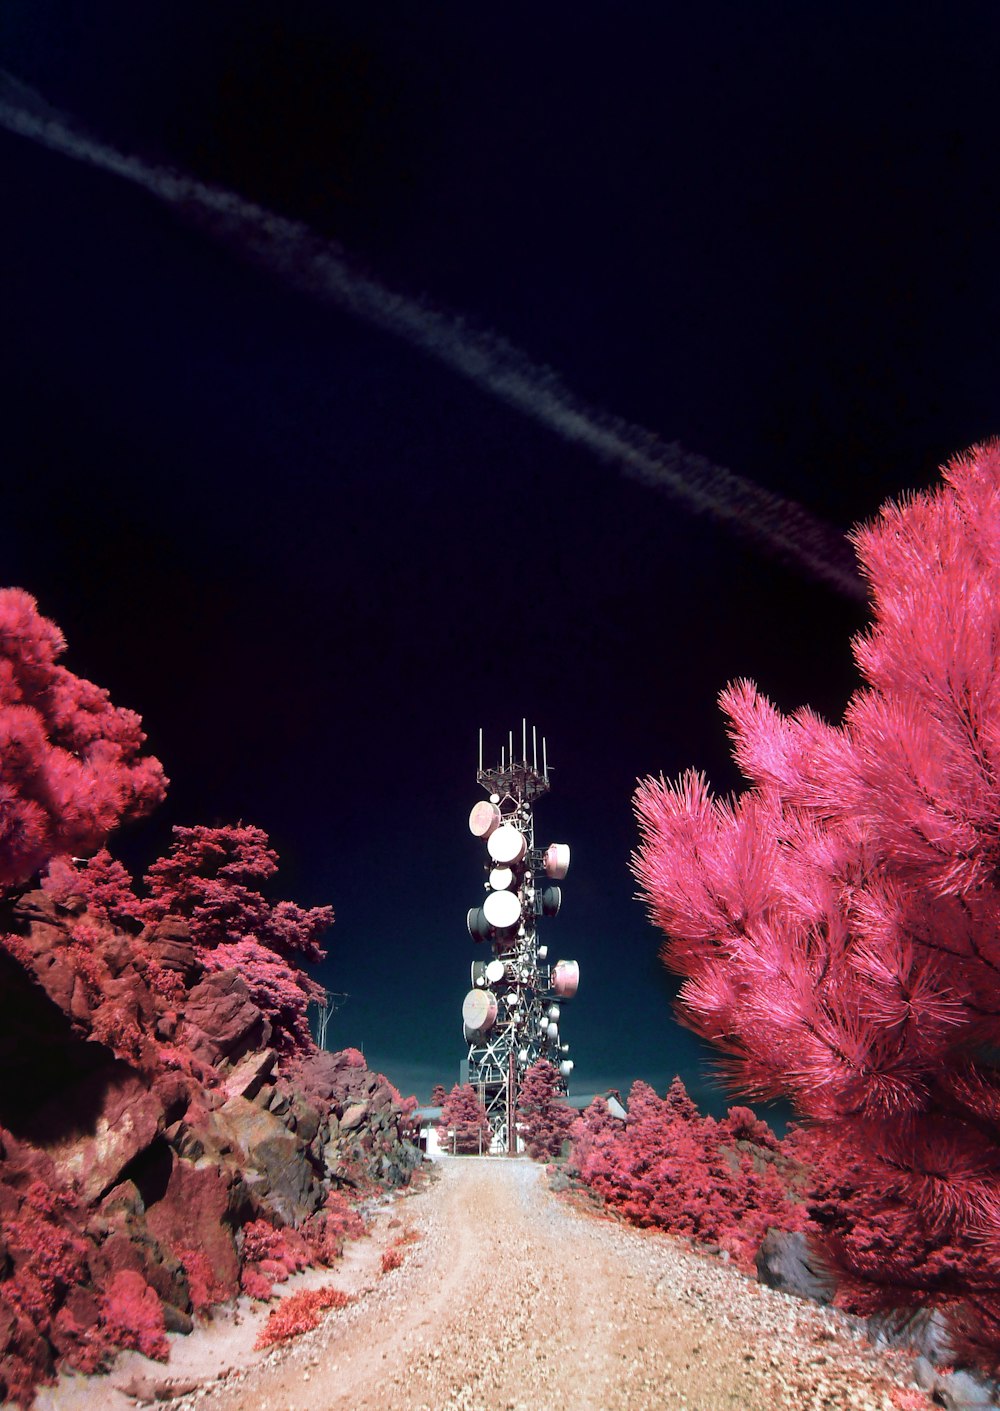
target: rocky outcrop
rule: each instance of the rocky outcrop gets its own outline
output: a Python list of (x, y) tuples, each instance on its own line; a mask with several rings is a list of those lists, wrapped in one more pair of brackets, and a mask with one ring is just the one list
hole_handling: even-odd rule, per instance
[(316, 1259), (329, 1260), (359, 1223), (341, 1194), (404, 1181), (421, 1157), (407, 1140), (406, 1115), (397, 1091), (353, 1050), (283, 1060), (271, 1044), (271, 1027), (237, 970), (204, 971), (184, 922), (169, 916), (146, 928), (91, 916), (74, 900), (39, 892), (26, 894), (0, 923), (0, 1060), (7, 1080), (0, 1087), (0, 1398), (30, 1404), (34, 1388), (62, 1365), (93, 1372), (121, 1345), (161, 1354), (164, 1331), (188, 1332), (198, 1311), (246, 1289), (265, 1297), (273, 1279)]

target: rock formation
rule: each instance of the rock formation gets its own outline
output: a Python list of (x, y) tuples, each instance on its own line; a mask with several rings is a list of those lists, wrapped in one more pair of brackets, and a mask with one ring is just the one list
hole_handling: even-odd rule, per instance
[(188, 1332), (197, 1311), (244, 1291), (263, 1298), (294, 1269), (336, 1258), (345, 1235), (361, 1229), (347, 1198), (373, 1185), (404, 1183), (420, 1157), (408, 1139), (409, 1107), (385, 1078), (369, 1071), (357, 1051), (277, 1053), (270, 1024), (236, 969), (205, 971), (185, 920), (167, 917), (151, 925), (117, 925), (63, 888), (29, 892), (9, 902), (0, 923), (0, 1055), (5, 1077), (0, 1106), (0, 1396), (29, 1405), (35, 1388), (61, 1365), (94, 1372), (121, 1346), (165, 1357), (167, 1331)]

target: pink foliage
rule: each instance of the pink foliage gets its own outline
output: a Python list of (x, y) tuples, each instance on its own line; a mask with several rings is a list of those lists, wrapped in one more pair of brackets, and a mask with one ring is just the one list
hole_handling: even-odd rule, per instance
[(144, 876), (149, 896), (136, 904), (135, 913), (146, 922), (159, 922), (169, 915), (187, 919), (195, 949), (207, 970), (238, 969), (254, 1002), (272, 1023), (275, 1045), (286, 1058), (310, 1052), (315, 1047), (308, 1028), (308, 1005), (324, 993), (300, 968), (299, 960), (316, 961), (325, 956), (317, 937), (333, 923), (331, 907), (304, 909), (288, 901), (271, 902), (260, 890), (276, 873), (278, 860), (261, 828), (241, 824), (215, 827), (174, 828), (175, 840), (167, 855), (154, 862)]
[(248, 1265), (243, 1268), (241, 1272), (240, 1284), (242, 1292), (255, 1300), (266, 1301), (272, 1297), (274, 1283), (257, 1269)]
[(306, 1290), (292, 1294), (282, 1300), (278, 1307), (272, 1311), (266, 1324), (256, 1340), (255, 1349), (261, 1350), (312, 1330), (319, 1325), (322, 1313), (326, 1310), (345, 1307), (352, 1301), (343, 1291), (332, 1288), (314, 1290)]
[(734, 801), (714, 800), (702, 776), (689, 772), (675, 785), (647, 779), (635, 795), (643, 841), (633, 863), (654, 920), (665, 932), (664, 963), (684, 977), (678, 1002), (683, 1020), (720, 1049), (735, 1084), (752, 1094), (789, 1096), (809, 1123), (825, 1254), (841, 1272), (841, 1300), (855, 1308), (944, 1306), (963, 1347), (1000, 1367), (1000, 1086), (993, 1058), (1000, 1040), (1000, 441), (980, 446), (946, 466), (941, 487), (885, 506), (876, 520), (851, 534), (872, 593), (873, 623), (852, 645), (865, 685), (852, 696), (839, 727), (804, 709), (784, 717), (743, 680), (722, 692), (737, 759), (751, 787)]
[(165, 1334), (163, 1307), (155, 1292), (138, 1272), (131, 1270), (119, 1270), (110, 1280), (101, 1301), (101, 1316), (109, 1340), (120, 1347), (132, 1348), (151, 1358), (166, 1361), (169, 1355), (169, 1346)]
[[(627, 1123), (616, 1122), (600, 1098), (573, 1124), (573, 1163), (585, 1182), (630, 1221), (717, 1245), (730, 1254), (742, 1269), (751, 1270), (759, 1243), (770, 1226), (796, 1231), (807, 1225), (804, 1207), (797, 1201), (776, 1163), (765, 1159), (759, 1143), (754, 1151), (734, 1144), (733, 1131), (746, 1129), (748, 1109), (739, 1109), (721, 1124), (699, 1115), (677, 1078), (668, 1097), (661, 1100), (645, 1083), (635, 1082), (629, 1097)], [(779, 1146), (772, 1133), (766, 1128), (771, 1152)]]
[(93, 857), (75, 863), (65, 856), (53, 858), (42, 880), (42, 888), (63, 905), (75, 897), (84, 903), (91, 917), (125, 927), (140, 917), (141, 905), (133, 889), (133, 879), (124, 865), (112, 857), (107, 848), (101, 848)]
[(274, 1045), (282, 1054), (307, 1053), (314, 1047), (308, 1024), (308, 1004), (322, 996), (323, 992), (305, 973), (276, 952), (250, 937), (237, 942), (220, 944), (205, 954), (203, 960), (207, 971), (237, 969), (247, 986), (252, 1000), (272, 1023)]
[(563, 1089), (558, 1072), (546, 1059), (539, 1059), (526, 1070), (517, 1098), (517, 1123), (528, 1154), (532, 1159), (549, 1161), (559, 1156), (576, 1116), (575, 1112), (562, 1101)]
[(119, 822), (145, 814), (165, 797), (166, 780), (158, 760), (140, 753), (145, 739), (138, 714), (112, 705), (107, 692), (58, 664), (66, 643), (56, 624), (40, 616), (35, 600), (21, 589), (0, 589), (0, 886), (21, 886), (54, 856), (64, 853), (87, 853), (97, 849)]
[(470, 1154), (489, 1150), (492, 1133), (485, 1109), (475, 1089), (468, 1085), (455, 1085), (446, 1099), (437, 1126), (442, 1146), (457, 1153)]
[(182, 1264), (188, 1281), (191, 1302), (195, 1312), (203, 1312), (215, 1304), (228, 1298), (230, 1291), (224, 1282), (218, 1277), (210, 1259), (203, 1250), (184, 1246), (175, 1241), (174, 1250)]
[(193, 939), (204, 949), (253, 937), (280, 954), (315, 962), (325, 957), (317, 938), (333, 923), (333, 909), (327, 906), (304, 909), (289, 901), (271, 903), (261, 890), (277, 871), (278, 859), (262, 829), (241, 824), (216, 827), (174, 827), (175, 840), (168, 854), (151, 865), (145, 877), (149, 896), (143, 907), (143, 918), (156, 922), (168, 914), (188, 918)]
[(344, 1065), (349, 1068), (362, 1069), (366, 1068), (367, 1064), (363, 1054), (357, 1048), (349, 1047), (340, 1051), (339, 1056), (343, 1061)]

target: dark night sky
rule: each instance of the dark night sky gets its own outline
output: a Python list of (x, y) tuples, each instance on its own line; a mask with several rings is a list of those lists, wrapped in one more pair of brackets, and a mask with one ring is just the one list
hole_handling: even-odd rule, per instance
[[(568, 840), (574, 851), (561, 914), (544, 935), (554, 953), (580, 959), (581, 991), (565, 1021), (578, 1091), (682, 1076), (704, 1101), (708, 1055), (670, 1018), (670, 987), (628, 871), (636, 776), (703, 767), (721, 791), (737, 785), (715, 700), (726, 680), (748, 674), (786, 710), (807, 703), (836, 718), (855, 682), (848, 644), (865, 610), (534, 424), (409, 345), (309, 296), (119, 179), (0, 131), (2, 581), (27, 587), (69, 638), (67, 664), (140, 712), (173, 784), (165, 808), (115, 845), (140, 870), (168, 841), (170, 824), (243, 819), (266, 827), (282, 856), (281, 894), (337, 910), (323, 980), (351, 996), (330, 1030), (334, 1045), (357, 1044), (407, 1092), (454, 1080), (462, 1050), (460, 1007), (473, 957), (464, 912), (481, 897), (481, 846), (468, 834), (480, 724), (494, 753), (525, 714), (548, 738), (554, 790), (535, 813), (539, 841)], [(996, 68), (1000, 27), (995, 4), (848, 3), (447, 5), (6, 0), (0, 12), (0, 65), (110, 144), (239, 192), (342, 243), (359, 270), (504, 335), (595, 406), (656, 431), (846, 529), (892, 494), (931, 483), (943, 458), (1000, 429)]]

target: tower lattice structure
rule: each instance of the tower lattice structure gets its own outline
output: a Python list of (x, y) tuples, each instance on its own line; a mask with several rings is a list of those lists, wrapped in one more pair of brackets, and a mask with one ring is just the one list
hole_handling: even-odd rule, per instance
[(462, 1077), (476, 1088), (484, 1105), (492, 1132), (491, 1151), (517, 1151), (516, 1115), (517, 1097), (525, 1071), (540, 1057), (554, 1064), (564, 1093), (574, 1065), (560, 1033), (561, 1006), (576, 993), (580, 969), (576, 961), (549, 961), (548, 946), (539, 942), (539, 921), (557, 916), (562, 902), (561, 882), (569, 867), (570, 850), (566, 844), (551, 844), (543, 850), (536, 846), (533, 809), (550, 788), (546, 740), (542, 740), (542, 760), (539, 766), (536, 731), (532, 728), (529, 763), (527, 723), (522, 721), (521, 754), (516, 756), (513, 731), (497, 767), (483, 768), (481, 730), (477, 781), (489, 798), (474, 805), (469, 818), (470, 831), (487, 845), (485, 899), (467, 913), (467, 926), (473, 941), (491, 946), (492, 958), (472, 961), (471, 987), (463, 1003), (463, 1033), (469, 1049)]

